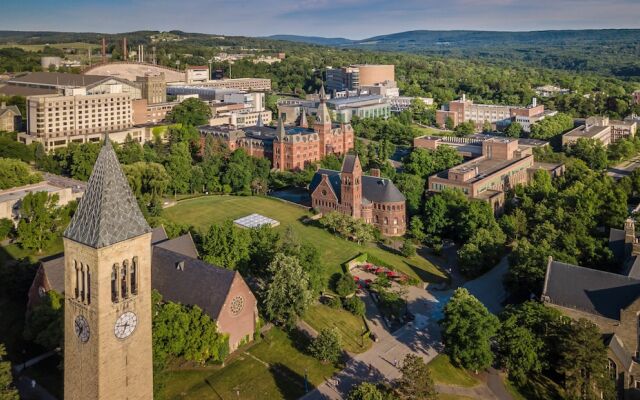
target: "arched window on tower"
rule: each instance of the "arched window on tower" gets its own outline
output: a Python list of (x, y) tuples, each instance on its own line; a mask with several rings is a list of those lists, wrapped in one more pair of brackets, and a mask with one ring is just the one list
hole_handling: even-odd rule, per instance
[(81, 282), (80, 299), (83, 303), (84, 302), (86, 298), (86, 276), (85, 267), (81, 262), (80, 265), (80, 269), (81, 275), (80, 273)]
[(128, 266), (129, 264), (127, 260), (126, 259), (123, 263), (121, 270), (121, 298), (125, 300), (128, 296), (127, 283)]
[(86, 291), (87, 289), (86, 298), (86, 304), (90, 306), (91, 300), (91, 284), (90, 286), (91, 280), (91, 274), (90, 269), (88, 265), (86, 265)]
[(75, 296), (76, 300), (80, 300), (80, 274), (78, 262), (74, 260), (75, 276)]
[(137, 277), (138, 271), (138, 258), (137, 256), (132, 258), (132, 263), (130, 276), (131, 286), (131, 292), (132, 296), (137, 294), (138, 276)]
[(118, 293), (118, 278), (119, 264), (115, 263), (112, 268), (111, 281), (111, 294), (112, 302), (114, 303), (118, 302), (119, 298)]

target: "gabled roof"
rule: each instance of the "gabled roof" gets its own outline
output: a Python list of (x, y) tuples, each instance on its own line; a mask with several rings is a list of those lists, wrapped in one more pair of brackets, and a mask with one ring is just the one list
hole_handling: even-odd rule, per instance
[(197, 249), (190, 233), (188, 233), (173, 239), (166, 240), (156, 244), (156, 246), (181, 254), (194, 258), (198, 258), (198, 254)]
[[(401, 202), (406, 201), (405, 197), (390, 179), (364, 175), (362, 177), (362, 191), (363, 201), (367, 200), (378, 203), (395, 202)], [(319, 169), (315, 174), (309, 186), (310, 193), (313, 193), (321, 181), (323, 174), (326, 174), (331, 185), (339, 201), (341, 192), (341, 179), (339, 171), (324, 169)]]
[(168, 236), (163, 226), (161, 224), (159, 227), (153, 228), (152, 232), (151, 243), (154, 244), (168, 240)]
[(622, 275), (573, 265), (555, 261), (550, 258), (547, 268), (542, 297), (545, 301), (560, 306), (615, 320), (620, 320), (620, 311), (627, 307), (640, 297), (640, 280)]
[(150, 232), (151, 229), (144, 218), (118, 161), (117, 157), (109, 139), (106, 138), (93, 169), (84, 195), (80, 200), (78, 208), (65, 232), (64, 237), (94, 248), (102, 248)]
[(4, 108), (0, 108), (0, 117), (4, 115), (5, 113), (12, 112), (16, 115), (21, 117), (21, 113), (17, 106), (13, 105), (8, 105), (10, 106), (5, 106)]
[(633, 362), (632, 354), (625, 348), (623, 343), (619, 337), (615, 333), (610, 335), (606, 335), (609, 337), (605, 337), (605, 345), (607, 346), (623, 365), (622, 366), (626, 372), (630, 372)]
[(619, 229), (611, 228), (609, 238), (609, 247), (613, 253), (615, 258), (618, 260), (622, 260), (625, 256), (625, 236), (626, 234), (624, 230)]
[(197, 305), (212, 318), (217, 319), (227, 297), (237, 272), (214, 266), (200, 260), (177, 253), (159, 246), (154, 246), (152, 253), (152, 287), (160, 292), (165, 300), (192, 305)]
[(50, 288), (60, 294), (64, 293), (65, 286), (64, 277), (64, 257), (60, 255), (54, 258), (47, 259), (41, 263), (43, 269), (47, 280), (50, 286)]

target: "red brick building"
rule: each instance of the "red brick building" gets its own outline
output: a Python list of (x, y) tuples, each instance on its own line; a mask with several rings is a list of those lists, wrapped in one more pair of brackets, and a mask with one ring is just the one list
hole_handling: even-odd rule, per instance
[(316, 119), (310, 127), (305, 113), (300, 117), (297, 126), (285, 126), (280, 117), (276, 128), (264, 126), (260, 119), (256, 126), (241, 128), (230, 125), (199, 127), (203, 146), (206, 136), (210, 135), (223, 141), (231, 151), (242, 147), (251, 156), (270, 159), (272, 167), (281, 171), (302, 169), (308, 164), (315, 162), (330, 154), (345, 154), (354, 147), (354, 133), (350, 124), (336, 124), (332, 123), (330, 112), (326, 104), (326, 97), (322, 89), (321, 94), (321, 100)]
[(323, 213), (335, 211), (348, 215), (354, 218), (361, 218), (377, 227), (383, 234), (389, 236), (403, 236), (406, 231), (406, 218), (405, 197), (389, 179), (381, 178), (379, 170), (372, 170), (373, 176), (364, 175), (358, 156), (349, 154), (344, 159), (341, 171), (321, 169), (316, 172), (309, 187), (313, 208)]

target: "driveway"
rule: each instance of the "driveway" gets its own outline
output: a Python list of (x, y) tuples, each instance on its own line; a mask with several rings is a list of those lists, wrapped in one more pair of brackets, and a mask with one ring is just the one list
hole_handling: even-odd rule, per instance
[[(353, 386), (364, 381), (379, 382), (385, 380), (393, 380), (401, 376), (397, 365), (410, 353), (420, 356), (428, 363), (442, 350), (438, 321), (443, 317), (443, 308), (453, 293), (454, 289), (440, 291), (429, 288), (425, 289), (409, 286), (406, 295), (409, 310), (416, 316), (414, 323), (407, 324), (393, 333), (388, 331), (369, 295), (360, 295), (366, 306), (366, 315), (371, 331), (379, 338), (371, 349), (352, 358), (343, 370), (301, 398), (307, 400), (334, 399), (344, 399)], [(501, 303), (505, 297), (502, 281), (508, 267), (506, 256), (497, 266), (486, 274), (464, 285), (493, 312), (499, 312), (502, 308)], [(473, 388), (462, 388), (438, 385), (438, 392), (461, 395), (479, 399), (490, 399), (511, 400), (510, 396), (503, 390), (493, 388), (495, 381), (491, 379), (492, 386), (481, 385)], [(353, 271), (355, 275), (365, 278), (365, 274)]]
[(607, 174), (617, 180), (621, 179), (622, 177), (630, 175), (634, 170), (640, 168), (640, 156), (636, 156), (631, 159), (623, 162), (615, 166), (608, 169)]

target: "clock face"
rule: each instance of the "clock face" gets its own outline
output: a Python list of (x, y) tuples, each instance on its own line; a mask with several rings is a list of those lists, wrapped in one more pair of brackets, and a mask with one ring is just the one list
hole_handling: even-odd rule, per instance
[(90, 331), (88, 322), (83, 315), (78, 315), (75, 320), (74, 327), (75, 333), (82, 343), (86, 343), (89, 339), (90, 335)]
[(115, 324), (114, 331), (116, 337), (120, 339), (124, 339), (131, 335), (135, 329), (137, 324), (137, 316), (132, 312), (125, 312), (118, 318)]

